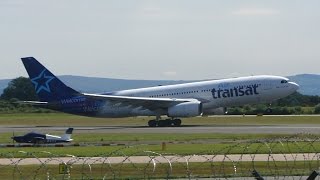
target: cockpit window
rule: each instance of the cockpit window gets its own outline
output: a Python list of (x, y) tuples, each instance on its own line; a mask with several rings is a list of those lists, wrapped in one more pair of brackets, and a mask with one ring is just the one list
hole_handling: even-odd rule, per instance
[(288, 83), (288, 81), (286, 80), (282, 80), (281, 83)]

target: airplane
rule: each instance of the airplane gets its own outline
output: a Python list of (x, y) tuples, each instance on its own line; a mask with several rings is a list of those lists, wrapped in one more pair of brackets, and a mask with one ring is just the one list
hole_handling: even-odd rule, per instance
[[(137, 116), (155, 116), (155, 119), (148, 121), (148, 126), (153, 127), (180, 126), (182, 117), (192, 117), (204, 115), (212, 115), (218, 111), (225, 110), (225, 107), (239, 106), (247, 104), (270, 103), (276, 100), (287, 96), (295, 92), (300, 86), (294, 82), (290, 82), (288, 78), (278, 76), (264, 75), (243, 77), (215, 80), (210, 80), (180, 84), (151, 87), (136, 89), (123, 90), (99, 94), (82, 93), (75, 90), (66, 85), (33, 57), (23, 57), (22, 61), (38, 96), (40, 101), (24, 101), (24, 103), (41, 106), (47, 108), (72, 114), (93, 117), (102, 117), (113, 118)], [(164, 120), (160, 116), (166, 116), (169, 118)]]
[(70, 142), (74, 139), (71, 139), (71, 135), (73, 130), (73, 128), (68, 128), (65, 133), (65, 134), (61, 136), (57, 136), (48, 134), (42, 134), (34, 132), (31, 132), (26, 134), (22, 136), (15, 136), (11, 137), (13, 140), (19, 143), (28, 143), (39, 144), (58, 143), (63, 143)]

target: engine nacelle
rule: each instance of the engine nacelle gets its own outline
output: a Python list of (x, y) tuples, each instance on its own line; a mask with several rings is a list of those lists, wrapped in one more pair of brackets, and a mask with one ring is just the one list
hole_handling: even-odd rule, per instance
[(203, 113), (203, 115), (225, 115), (229, 112), (228, 111), (226, 107), (219, 107), (221, 108), (209, 109), (205, 110)]
[(202, 114), (202, 103), (198, 101), (194, 101), (196, 102), (187, 102), (178, 104), (169, 108), (168, 109), (168, 116), (171, 117), (193, 117), (198, 116)]

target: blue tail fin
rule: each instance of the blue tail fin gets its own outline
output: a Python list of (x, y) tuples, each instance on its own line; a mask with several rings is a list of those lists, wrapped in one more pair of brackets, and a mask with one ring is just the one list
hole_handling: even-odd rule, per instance
[(67, 86), (47, 69), (33, 57), (24, 57), (26, 58), (21, 58), (24, 65), (35, 88), (36, 93), (39, 97), (40, 101), (51, 102), (69, 98), (79, 95), (79, 92), (78, 92), (71, 88)]
[(73, 128), (69, 128), (66, 130), (66, 134), (72, 134)]

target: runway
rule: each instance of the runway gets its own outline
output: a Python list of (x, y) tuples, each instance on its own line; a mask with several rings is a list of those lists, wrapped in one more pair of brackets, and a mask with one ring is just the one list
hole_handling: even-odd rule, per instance
[[(153, 128), (145, 126), (74, 126), (74, 133), (166, 133), (183, 134), (204, 133), (211, 133), (246, 134), (292, 134), (303, 133), (320, 134), (320, 124), (301, 124), (297, 125), (229, 125), (186, 125), (179, 127), (159, 127)], [(24, 133), (32, 131), (45, 132), (61, 132), (65, 131), (67, 127), (57, 126), (0, 126), (0, 133), (7, 133), (11, 132), (20, 133), (18, 132)]]

